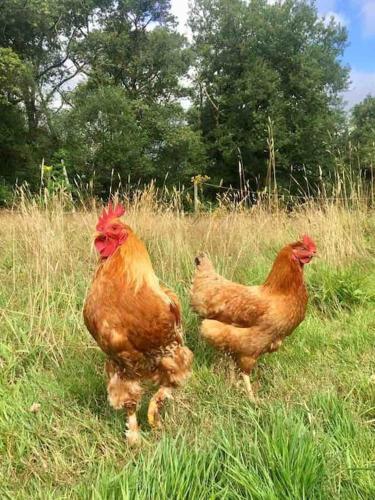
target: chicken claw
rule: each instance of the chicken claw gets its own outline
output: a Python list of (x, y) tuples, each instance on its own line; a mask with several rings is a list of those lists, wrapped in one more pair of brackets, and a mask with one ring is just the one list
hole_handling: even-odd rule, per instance
[(134, 447), (139, 445), (141, 441), (141, 438), (137, 421), (136, 412), (129, 414), (128, 415), (127, 428), (126, 435), (127, 441), (129, 445), (129, 446)]
[(249, 375), (245, 374), (246, 373), (241, 373), (244, 383), (246, 392), (250, 401), (255, 404), (256, 403), (256, 399), (251, 384)]
[(148, 409), (148, 421), (151, 427), (155, 429), (159, 429), (163, 427), (160, 419), (160, 411), (164, 404), (165, 399), (172, 398), (171, 389), (166, 387), (161, 387), (152, 398), (150, 401)]
[(150, 402), (148, 409), (148, 421), (150, 426), (155, 429), (160, 429), (162, 426), (160, 419), (160, 417), (158, 405), (156, 401), (152, 399)]

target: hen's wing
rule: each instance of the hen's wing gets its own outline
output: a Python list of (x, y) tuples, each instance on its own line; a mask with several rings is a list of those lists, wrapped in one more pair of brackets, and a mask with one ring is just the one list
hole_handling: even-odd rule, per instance
[(262, 287), (256, 286), (249, 287), (227, 280), (215, 272), (212, 265), (206, 256), (200, 256), (196, 271), (194, 276), (191, 293), (191, 302), (192, 306), (199, 315), (205, 318), (217, 320), (229, 324), (234, 324), (240, 326), (250, 326), (256, 323), (260, 317), (264, 315), (268, 308), (268, 303), (262, 292)]

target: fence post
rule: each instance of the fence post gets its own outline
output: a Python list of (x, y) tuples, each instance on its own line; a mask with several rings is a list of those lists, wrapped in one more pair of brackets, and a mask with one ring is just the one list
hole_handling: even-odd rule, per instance
[(199, 205), (198, 190), (198, 183), (196, 179), (194, 177), (193, 184), (194, 202), (194, 212), (197, 212), (198, 210)]

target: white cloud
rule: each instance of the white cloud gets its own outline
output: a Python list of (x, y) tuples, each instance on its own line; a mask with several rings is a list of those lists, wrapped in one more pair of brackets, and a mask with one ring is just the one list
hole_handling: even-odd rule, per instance
[(346, 107), (350, 108), (364, 99), (368, 94), (375, 96), (375, 72), (369, 72), (361, 71), (353, 69), (350, 76), (351, 78), (351, 84), (349, 90), (343, 94), (344, 101), (346, 101)]
[(368, 0), (370, 1), (365, 1), (361, 11), (362, 13), (364, 29), (364, 34), (369, 37), (375, 36), (375, 0)]
[(375, 36), (375, 0), (351, 0), (352, 7), (358, 12), (358, 16), (361, 22), (363, 30), (363, 35), (366, 37), (371, 37)]
[[(317, 9), (320, 16), (325, 18), (325, 22), (327, 25), (332, 17), (335, 21), (343, 26), (349, 26), (349, 19), (342, 13), (338, 9), (339, 5), (337, 0), (317, 0), (316, 5)], [(353, 0), (356, 1), (358, 0)]]
[(349, 24), (349, 20), (347, 17), (340, 13), (333, 11), (329, 11), (325, 13), (324, 12), (325, 23), (328, 24), (331, 19), (332, 18), (333, 18), (335, 22), (343, 26), (348, 26)]

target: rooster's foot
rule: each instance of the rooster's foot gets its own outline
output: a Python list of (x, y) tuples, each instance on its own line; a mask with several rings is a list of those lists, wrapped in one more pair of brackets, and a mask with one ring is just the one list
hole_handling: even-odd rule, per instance
[(141, 441), (141, 437), (138, 424), (137, 425), (137, 421), (136, 412), (132, 413), (128, 412), (127, 430), (125, 434), (127, 439), (127, 444), (128, 442), (129, 446), (134, 447), (140, 445)]
[(162, 427), (161, 419), (160, 418), (159, 409), (158, 405), (156, 401), (152, 399), (150, 402), (148, 410), (148, 415), (147, 413), (149, 425), (154, 429), (161, 429)]
[(141, 436), (139, 431), (129, 430), (126, 431), (126, 435), (127, 443), (128, 443), (130, 447), (135, 447), (140, 445), (141, 443)]
[(148, 410), (148, 421), (150, 425), (153, 429), (158, 429), (162, 428), (162, 425), (160, 417), (160, 411), (164, 404), (166, 398), (172, 398), (171, 389), (162, 386), (152, 398), (149, 405)]

